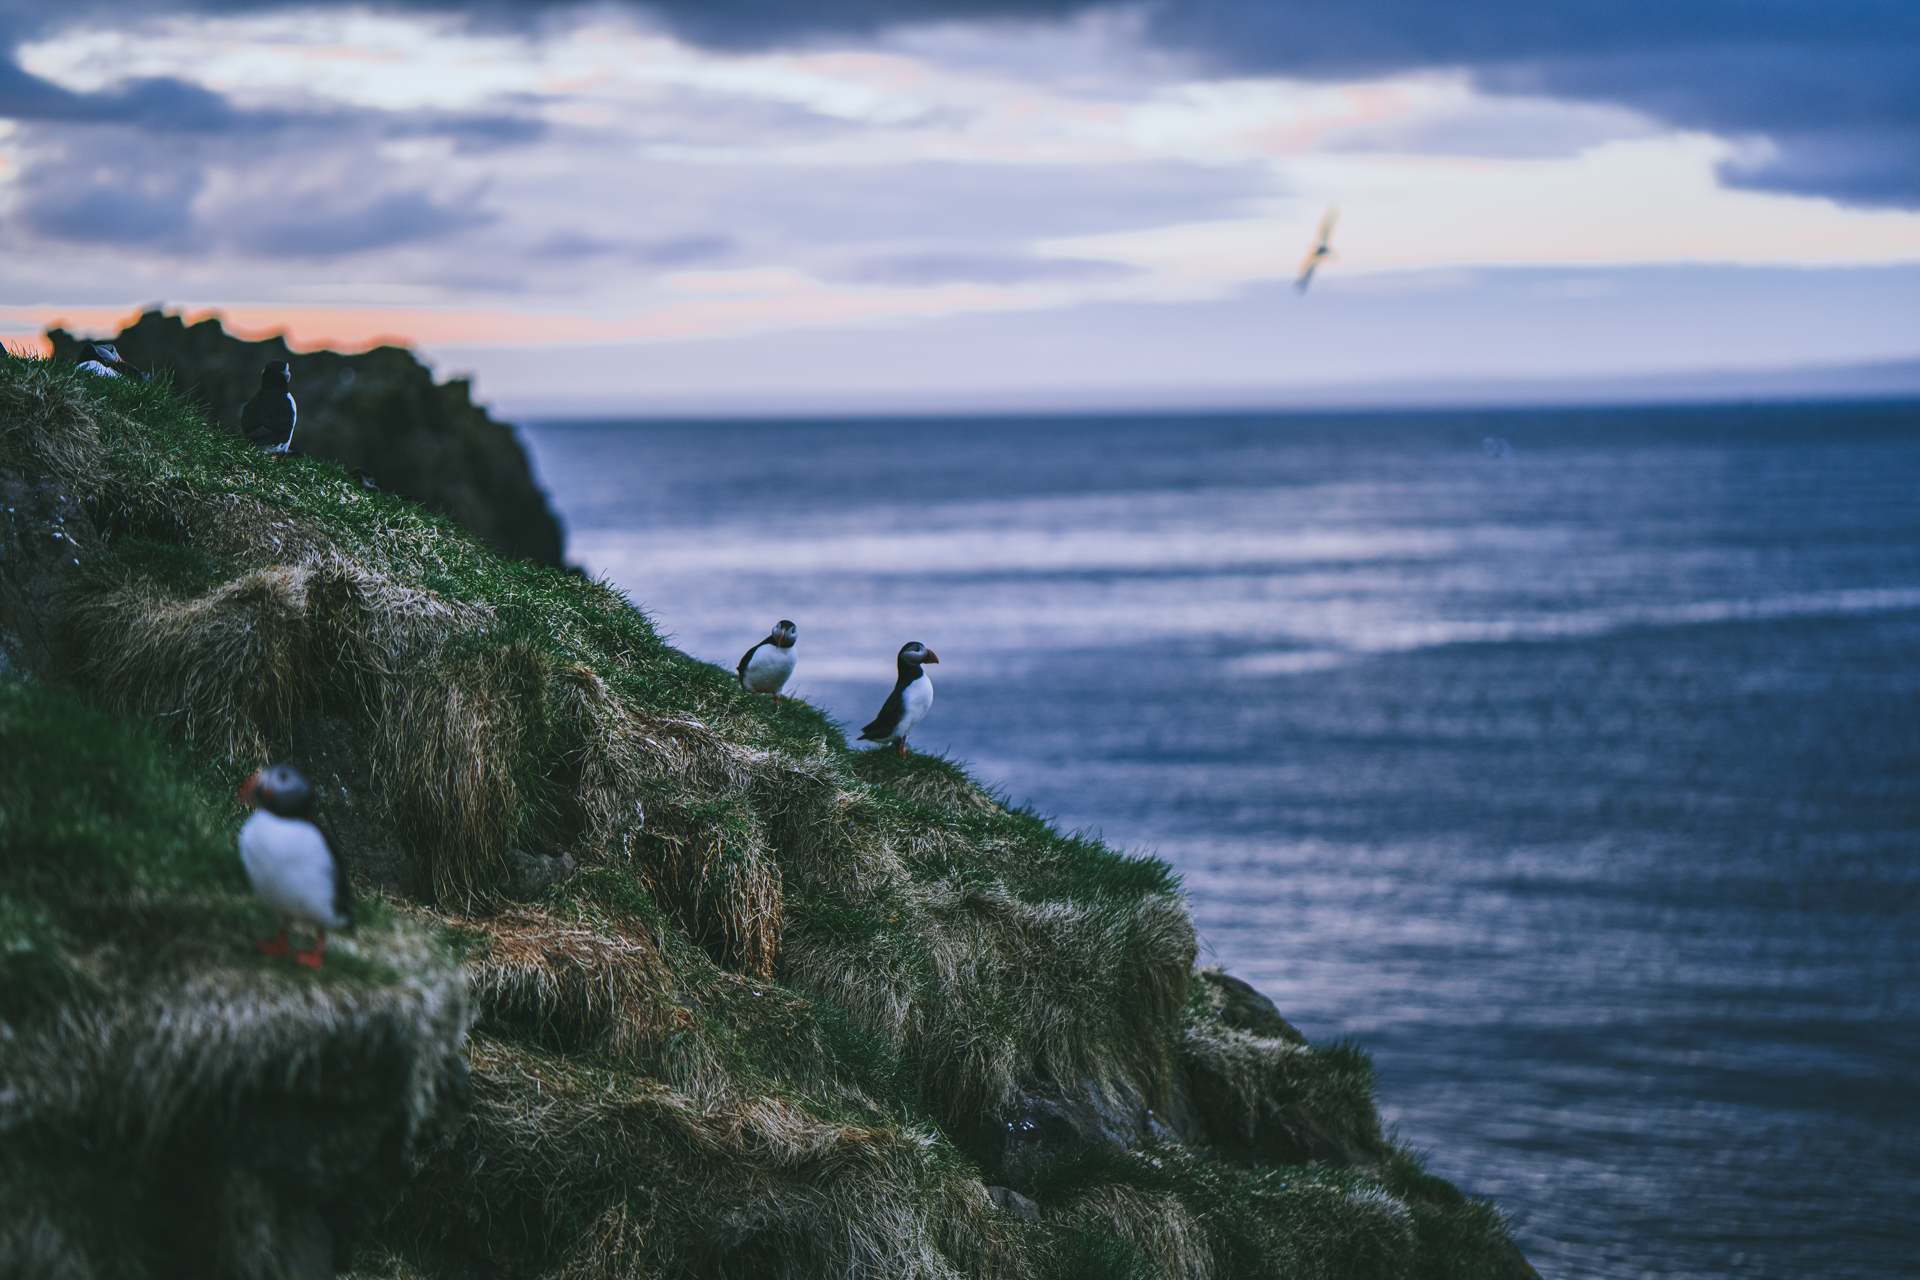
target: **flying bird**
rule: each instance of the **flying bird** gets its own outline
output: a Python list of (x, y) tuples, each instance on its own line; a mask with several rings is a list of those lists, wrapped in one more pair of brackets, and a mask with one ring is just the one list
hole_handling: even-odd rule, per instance
[(259, 389), (241, 410), (241, 427), (248, 440), (270, 454), (285, 455), (291, 452), (291, 442), (297, 420), (297, 406), (289, 390), (290, 368), (284, 361), (264, 365)]
[(1304, 295), (1316, 270), (1323, 261), (1331, 256), (1330, 236), (1338, 216), (1337, 209), (1330, 206), (1320, 223), (1315, 244), (1303, 261), (1295, 283), (1296, 291)]
[(795, 668), (796, 658), (793, 650), (798, 630), (791, 620), (780, 620), (767, 637), (749, 649), (741, 658), (737, 667), (738, 678), (743, 688), (752, 692), (773, 694), (775, 707), (779, 706), (780, 692)]
[(144, 381), (148, 379), (148, 374), (121, 358), (113, 344), (93, 342), (82, 343), (77, 369), (101, 376), (133, 378)]
[(933, 704), (933, 693), (930, 677), (923, 671), (923, 664), (939, 662), (938, 656), (919, 642), (909, 642), (900, 649), (897, 656), (897, 682), (875, 719), (862, 730), (859, 740), (883, 743), (896, 742), (901, 755), (906, 754), (906, 737), (927, 714)]
[(282, 926), (276, 939), (254, 943), (265, 956), (281, 956), (289, 953), (288, 931), (291, 924), (306, 923), (317, 932), (311, 950), (293, 953), (294, 961), (317, 969), (321, 964), (328, 929), (351, 929), (352, 895), (345, 871), (323, 831), (313, 821), (314, 794), (305, 778), (291, 765), (283, 762), (257, 770), (242, 783), (235, 797), (255, 810), (240, 829), (238, 843), (241, 860), (255, 892), (281, 916)]

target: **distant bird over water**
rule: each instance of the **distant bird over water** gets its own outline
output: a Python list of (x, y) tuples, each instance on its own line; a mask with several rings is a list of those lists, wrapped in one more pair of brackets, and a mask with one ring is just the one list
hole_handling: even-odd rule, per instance
[(766, 638), (749, 649), (740, 659), (736, 670), (742, 687), (752, 692), (773, 694), (775, 707), (779, 705), (780, 692), (795, 668), (796, 659), (793, 649), (797, 635), (797, 628), (791, 620), (780, 620)]
[(313, 793), (306, 779), (288, 763), (258, 769), (243, 782), (235, 797), (255, 810), (241, 827), (238, 844), (241, 860), (255, 892), (282, 917), (282, 926), (276, 939), (254, 944), (265, 956), (288, 954), (288, 925), (305, 922), (317, 931), (311, 950), (292, 954), (296, 962), (316, 968), (321, 964), (328, 929), (350, 929), (352, 898), (345, 871), (325, 836), (313, 820)]
[(121, 358), (113, 344), (92, 342), (82, 344), (77, 368), (100, 376), (132, 378), (143, 381), (147, 380), (148, 374)]
[(291, 451), (291, 442), (297, 420), (297, 406), (289, 390), (290, 368), (284, 361), (265, 365), (262, 372), (260, 388), (241, 410), (241, 427), (248, 440), (272, 455), (285, 455)]
[(1329, 207), (1320, 224), (1315, 244), (1303, 261), (1295, 283), (1296, 292), (1305, 293), (1316, 270), (1322, 262), (1331, 256), (1330, 236), (1338, 215), (1337, 208)]
[(933, 704), (933, 692), (930, 677), (923, 671), (923, 664), (938, 663), (938, 656), (919, 642), (909, 642), (900, 649), (897, 656), (897, 682), (875, 719), (862, 730), (859, 740), (897, 743), (901, 755), (906, 754), (906, 737), (927, 714)]

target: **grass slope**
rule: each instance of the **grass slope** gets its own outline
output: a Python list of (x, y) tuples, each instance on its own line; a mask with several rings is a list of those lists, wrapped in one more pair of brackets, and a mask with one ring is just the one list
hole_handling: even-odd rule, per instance
[[(78, 721), (142, 783), (101, 793), (51, 791), (21, 819), (0, 810), (9, 849), (50, 824), (111, 833), (144, 825), (147, 843), (99, 855), (120, 888), (163, 874), (210, 904), (202, 931), (237, 938), (249, 910), (231, 863), (232, 781), (320, 720), (347, 727), (365, 763), (364, 788), (433, 888), (420, 902), (390, 894), (380, 916), (399, 932), (425, 921), (463, 962), (480, 1020), (470, 1041), (472, 1115), (454, 1138), (433, 1148), (361, 1265), (388, 1275), (837, 1275), (1498, 1276), (1514, 1257), (1496, 1213), (1432, 1178), (1380, 1136), (1364, 1055), (1230, 1017), (1217, 979), (1193, 973), (1194, 933), (1170, 871), (1009, 809), (944, 759), (850, 751), (838, 727), (797, 699), (778, 707), (664, 643), (646, 618), (607, 585), (493, 556), (454, 527), (311, 460), (273, 461), (205, 424), (164, 386), (95, 380), (33, 360), (0, 361), (0, 467), (60, 477), (91, 514), (102, 541), (68, 596), (66, 622), (91, 719)], [(1027, 1175), (1040, 1220), (994, 1209), (966, 1139), (1038, 1093), (1102, 1120), (1080, 1154)], [(8, 883), (9, 985), (58, 1006), (75, 943), (61, 893), (25, 872)], [(574, 869), (534, 902), (505, 899), (513, 859), (533, 854)], [(26, 720), (50, 714), (44, 691), (14, 691)], [(1150, 1117), (1182, 1117), (1183, 1143)], [(340, 983), (381, 982), (343, 966)]]

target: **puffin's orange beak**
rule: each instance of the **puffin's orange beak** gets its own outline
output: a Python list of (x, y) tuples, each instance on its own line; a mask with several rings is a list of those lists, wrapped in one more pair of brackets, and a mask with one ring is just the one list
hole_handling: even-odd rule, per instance
[(235, 799), (249, 807), (256, 807), (255, 797), (261, 778), (262, 770), (256, 770), (245, 779), (235, 793)]
[(940, 661), (934, 651), (928, 650), (923, 660), (923, 663), (933, 663), (937, 664)]

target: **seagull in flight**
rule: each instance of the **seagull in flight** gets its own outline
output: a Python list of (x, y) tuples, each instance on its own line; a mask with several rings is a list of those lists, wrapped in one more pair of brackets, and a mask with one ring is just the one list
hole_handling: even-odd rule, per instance
[(1337, 209), (1330, 206), (1320, 223), (1315, 244), (1304, 259), (1295, 283), (1296, 292), (1304, 295), (1315, 272), (1321, 262), (1331, 256), (1330, 237), (1338, 215)]

